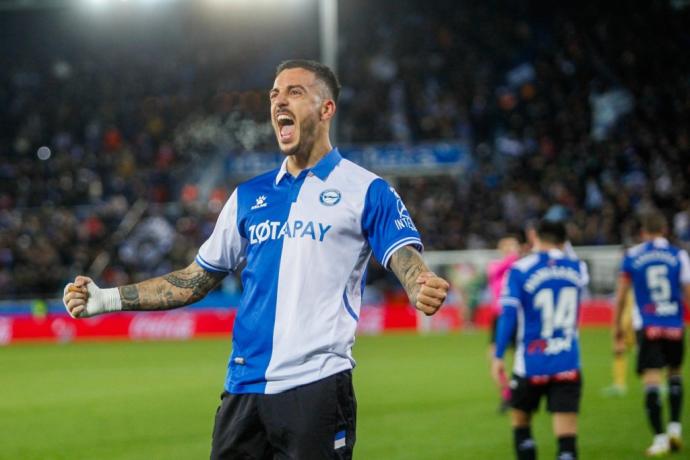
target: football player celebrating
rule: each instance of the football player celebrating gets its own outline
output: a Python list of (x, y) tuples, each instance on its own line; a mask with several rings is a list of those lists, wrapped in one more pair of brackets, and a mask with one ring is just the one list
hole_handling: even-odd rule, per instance
[(432, 316), (444, 302), (450, 285), (428, 269), (421, 256), (422, 243), (418, 232), (398, 193), (383, 179), (342, 157), (330, 143), (329, 132), (341, 86), (331, 69), (317, 61), (293, 60), (280, 64), (269, 94), (271, 115), (278, 145), (286, 157), (280, 167), (240, 184), (231, 195), (220, 214), (214, 230), (189, 267), (131, 285), (100, 290), (91, 279), (80, 276), (66, 286), (63, 301), (71, 316), (81, 318), (119, 310), (157, 310), (179, 308), (201, 299), (227, 275), (247, 263), (242, 273), (243, 291), (233, 329), (232, 348), (221, 404), (216, 414), (211, 450), (211, 459), (280, 458), (306, 460), (351, 459), (356, 435), (356, 404), (352, 381), (352, 348), (361, 305), (362, 288), (368, 260), (372, 254), (401, 281), (413, 306)]

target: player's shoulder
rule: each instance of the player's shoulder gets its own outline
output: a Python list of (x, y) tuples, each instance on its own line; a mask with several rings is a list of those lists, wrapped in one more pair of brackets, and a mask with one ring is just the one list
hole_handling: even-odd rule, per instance
[(668, 248), (666, 250), (669, 254), (675, 261), (672, 265), (680, 264), (681, 266), (690, 267), (690, 259), (687, 250), (681, 247), (669, 244)]
[(569, 266), (578, 267), (584, 264), (586, 265), (584, 261), (577, 256), (574, 252), (568, 252), (564, 251), (555, 251), (549, 254), (550, 258), (554, 260), (561, 265), (565, 265)]
[(275, 181), (280, 169), (276, 169), (260, 174), (239, 184), (233, 193), (239, 215), (242, 216), (253, 209), (266, 206), (268, 204), (265, 200), (271, 201), (270, 194), (274, 189)]
[(671, 253), (676, 256), (685, 251), (684, 249), (680, 247), (673, 244), (667, 240), (665, 239), (661, 239), (658, 243), (660, 249), (665, 250)]
[(378, 179), (382, 179), (378, 175), (359, 165), (347, 159), (343, 158), (338, 165), (338, 180), (340, 180), (352, 183), (357, 183), (364, 186), (368, 186)]
[(648, 246), (649, 246), (647, 242), (643, 242), (629, 248), (625, 251), (625, 256), (633, 258), (638, 256), (642, 254), (646, 251), (648, 250)]
[(354, 195), (361, 196), (367, 203), (376, 204), (380, 203), (383, 196), (390, 194), (392, 192), (399, 200), (400, 197), (393, 187), (385, 180), (378, 175), (359, 165), (347, 159), (342, 159), (338, 165), (337, 176), (328, 179), (334, 185), (341, 186), (345, 189), (362, 192)]
[(523, 257), (518, 260), (513, 264), (512, 268), (516, 270), (524, 273), (537, 266), (541, 259), (540, 254), (536, 253), (532, 253)]

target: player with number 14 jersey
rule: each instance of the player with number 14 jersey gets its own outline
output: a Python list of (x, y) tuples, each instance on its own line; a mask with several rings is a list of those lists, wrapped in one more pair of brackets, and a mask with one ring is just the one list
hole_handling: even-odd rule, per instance
[(504, 353), (512, 333), (516, 330), (516, 346), (511, 384), (511, 424), (513, 428), (515, 453), (518, 460), (533, 460), (536, 456), (536, 444), (531, 431), (532, 414), (536, 411), (542, 398), (547, 399), (547, 409), (553, 416), (553, 430), (558, 442), (558, 459), (577, 459), (577, 422), (582, 388), (578, 335), (579, 308), (582, 288), (588, 283), (587, 265), (565, 252), (566, 232), (564, 223), (541, 220), (535, 228), (534, 253), (515, 262), (510, 271), (501, 296), (502, 313), (499, 320), (494, 358), (492, 364), (492, 376), (498, 384), (504, 380)]
[(579, 348), (577, 326), (581, 289), (589, 281), (586, 265), (580, 260), (567, 256), (561, 250), (555, 249), (547, 252), (537, 252), (526, 257), (515, 263), (510, 273), (501, 298), (503, 309), (511, 309), (515, 312), (517, 321), (517, 342), (514, 366), (514, 374), (521, 377), (532, 377), (547, 376), (569, 371), (574, 371), (580, 368)]

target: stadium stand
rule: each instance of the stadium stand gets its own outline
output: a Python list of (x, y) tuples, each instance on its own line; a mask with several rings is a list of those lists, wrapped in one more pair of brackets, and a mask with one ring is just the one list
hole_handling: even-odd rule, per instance
[[(634, 215), (655, 205), (673, 219), (676, 238), (690, 244), (690, 186), (685, 178), (690, 172), (690, 64), (687, 10), (675, 11), (670, 3), (656, 2), (621, 10), (607, 4), (563, 5), (550, 2), (439, 2), (436, 9), (420, 9), (415, 1), (343, 2), (339, 72), (344, 85), (340, 106), (338, 144), (411, 143), (456, 140), (470, 145), (474, 167), (460, 175), (392, 177), (418, 225), (429, 250), (493, 247), (498, 237), (544, 215), (569, 218), (572, 243), (590, 245), (628, 243), (634, 237)], [(229, 36), (214, 28), (190, 38), (177, 33), (174, 20), (151, 38), (144, 26), (115, 41), (107, 29), (98, 40), (69, 28), (72, 12), (38, 11), (4, 13), (0, 27), (0, 106), (0, 233), (0, 297), (55, 296), (68, 278), (93, 267), (105, 284), (120, 284), (154, 275), (188, 263), (210, 229), (235, 177), (221, 177), (209, 184), (202, 179), (207, 166), (219, 157), (273, 149), (272, 131), (267, 128), (266, 92), (274, 66), (282, 57), (316, 56), (314, 46), (286, 39), (290, 55), (257, 52), (266, 44), (252, 35), (240, 46), (223, 46)], [(43, 35), (26, 36), (26, 30), (41, 30)], [(192, 13), (183, 11), (180, 17), (194, 21)], [(163, 64), (152, 56), (170, 56)]]

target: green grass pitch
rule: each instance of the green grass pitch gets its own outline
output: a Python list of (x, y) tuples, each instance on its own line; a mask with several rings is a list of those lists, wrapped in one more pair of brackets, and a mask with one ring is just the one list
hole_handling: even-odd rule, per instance
[[(76, 344), (23, 344), (0, 348), (0, 459), (22, 460), (81, 459), (208, 459), (212, 422), (221, 389), (230, 342), (229, 338), (186, 342), (84, 342)], [(507, 417), (497, 414), (497, 392), (489, 377), (484, 331), (447, 335), (389, 335), (378, 337), (359, 337), (354, 351), (358, 364), (354, 375), (359, 407), (356, 459), (372, 460), (512, 459), (512, 437)], [(582, 332), (583, 362), (585, 382), (579, 441), (580, 458), (592, 460), (638, 459), (651, 440), (643, 413), (641, 385), (630, 371), (628, 396), (612, 399), (601, 396), (600, 390), (610, 382), (610, 332), (603, 329), (589, 329)], [(549, 415), (540, 411), (533, 424), (540, 458), (547, 459), (556, 457)], [(686, 428), (685, 451), (670, 458), (687, 458), (690, 415), (686, 397), (684, 424)]]

